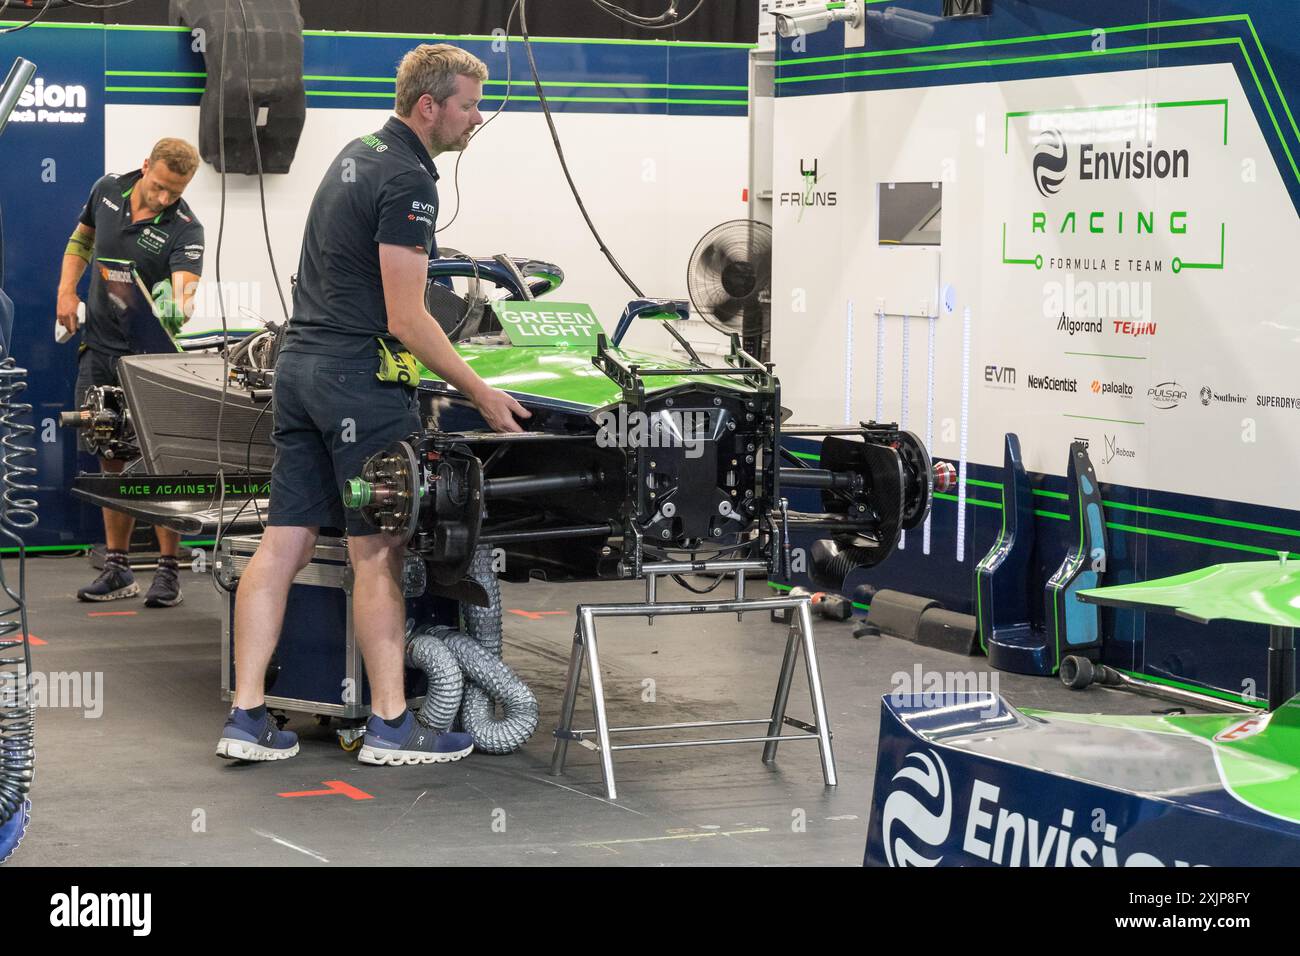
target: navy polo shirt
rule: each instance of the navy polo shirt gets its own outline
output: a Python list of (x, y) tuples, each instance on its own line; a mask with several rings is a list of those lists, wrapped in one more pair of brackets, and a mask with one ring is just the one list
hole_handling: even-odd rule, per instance
[(154, 217), (132, 222), (131, 195), (143, 172), (139, 170), (124, 174), (108, 174), (96, 182), (79, 217), (79, 222), (95, 229), (94, 252), (90, 266), (91, 277), (86, 303), (88, 322), (84, 325), (83, 342), (86, 347), (110, 355), (130, 354), (133, 350), (128, 341), (124, 316), (110, 298), (100, 258), (132, 261), (145, 286), (151, 289), (160, 281), (171, 278), (172, 272), (183, 271), (201, 275), (204, 255), (204, 230), (187, 203), (181, 198)]
[(306, 221), (296, 285), (293, 313), (282, 350), (355, 358), (376, 356), (378, 338), (400, 349), (399, 341), (389, 333), (377, 245), (421, 246), (430, 257), (436, 255), (435, 230), (438, 212), (437, 171), (426, 147), (406, 124), (393, 116), (378, 132), (364, 136), (348, 144), (328, 167), (314, 197)]

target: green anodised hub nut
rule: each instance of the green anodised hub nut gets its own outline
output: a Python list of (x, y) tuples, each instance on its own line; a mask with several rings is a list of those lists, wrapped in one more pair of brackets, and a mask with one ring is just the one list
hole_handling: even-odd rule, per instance
[(373, 484), (361, 478), (350, 478), (346, 483), (343, 496), (343, 504), (350, 509), (358, 509), (366, 506), (372, 501)]

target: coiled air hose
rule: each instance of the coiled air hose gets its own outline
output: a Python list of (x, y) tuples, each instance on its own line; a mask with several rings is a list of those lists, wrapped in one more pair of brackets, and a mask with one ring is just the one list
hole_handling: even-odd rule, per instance
[[(448, 730), (458, 709), (463, 729), (472, 736), (476, 750), (503, 755), (519, 749), (534, 733), (540, 720), (537, 699), (525, 682), (502, 660), (502, 603), (499, 583), (492, 567), (492, 551), (484, 546), (477, 549), (467, 575), (482, 587), (490, 599), (487, 607), (462, 603), (465, 631), (438, 625), (417, 628), (406, 653), (409, 663), (425, 672), (429, 686), (418, 717), (422, 724), (439, 731)], [(463, 698), (456, 681), (464, 680)], [(503, 716), (496, 716), (499, 705)]]

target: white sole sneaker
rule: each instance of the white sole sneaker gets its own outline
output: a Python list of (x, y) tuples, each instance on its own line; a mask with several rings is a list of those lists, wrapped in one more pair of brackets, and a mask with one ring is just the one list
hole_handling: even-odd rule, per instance
[(125, 587), (100, 595), (95, 595), (78, 592), (77, 596), (79, 600), (90, 602), (108, 602), (137, 596), (141, 592), (137, 581)]
[(458, 761), (473, 751), (472, 746), (460, 751), (442, 753), (396, 750), (363, 746), (358, 755), (358, 762), (374, 765), (388, 765), (392, 766), (441, 763)]
[(216, 750), (216, 756), (228, 759), (250, 761), (269, 761), (286, 759), (297, 754), (299, 750), (298, 742), (288, 749), (272, 749), (253, 742), (224, 737), (219, 740)]

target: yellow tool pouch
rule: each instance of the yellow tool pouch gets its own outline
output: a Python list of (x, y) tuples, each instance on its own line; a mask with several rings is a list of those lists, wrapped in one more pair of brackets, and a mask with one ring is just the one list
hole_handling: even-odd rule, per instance
[(380, 381), (397, 383), (414, 388), (418, 386), (419, 377), (417, 361), (415, 357), (410, 351), (404, 350), (395, 353), (391, 351), (383, 340), (378, 339), (378, 352), (380, 363), (376, 376)]

